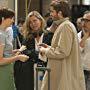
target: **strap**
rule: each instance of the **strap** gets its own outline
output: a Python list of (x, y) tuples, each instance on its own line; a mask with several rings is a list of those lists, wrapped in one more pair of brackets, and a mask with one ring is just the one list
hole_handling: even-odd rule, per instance
[(21, 47), (21, 43), (18, 36), (17, 35), (17, 40), (19, 47)]

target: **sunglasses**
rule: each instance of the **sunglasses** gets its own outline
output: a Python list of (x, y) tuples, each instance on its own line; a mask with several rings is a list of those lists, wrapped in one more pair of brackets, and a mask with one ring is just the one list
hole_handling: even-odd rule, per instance
[(90, 20), (86, 18), (82, 18), (81, 21), (84, 22), (90, 22)]

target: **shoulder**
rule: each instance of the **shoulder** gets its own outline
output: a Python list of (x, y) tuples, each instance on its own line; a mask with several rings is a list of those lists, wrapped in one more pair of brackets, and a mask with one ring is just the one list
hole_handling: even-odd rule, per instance
[(70, 32), (78, 34), (77, 33), (77, 31), (74, 24), (72, 22), (68, 20), (66, 20), (66, 21), (62, 23), (60, 27), (64, 30), (70, 31)]

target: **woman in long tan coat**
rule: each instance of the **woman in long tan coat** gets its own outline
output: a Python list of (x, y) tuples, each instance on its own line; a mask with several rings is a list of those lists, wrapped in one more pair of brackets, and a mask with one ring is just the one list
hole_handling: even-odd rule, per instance
[[(51, 44), (51, 46), (47, 46), (47, 44), (44, 49), (44, 47), (40, 47), (40, 52), (43, 54), (41, 55), (46, 54), (46, 55), (48, 58), (48, 67), (52, 68), (51, 69), (50, 82), (50, 90), (85, 90), (84, 76), (83, 74), (82, 67), (80, 59), (80, 55), (78, 42), (76, 29), (75, 29), (74, 25), (70, 22), (68, 16), (69, 18), (69, 8), (68, 3), (64, 2), (58, 2), (60, 3), (55, 3), (51, 4), (50, 9), (51, 13), (50, 13), (54, 20), (54, 22), (53, 24), (57, 25), (57, 29), (55, 30), (53, 38)], [(48, 90), (47, 73), (46, 71), (43, 81), (43, 83), (41, 89), (42, 90)]]

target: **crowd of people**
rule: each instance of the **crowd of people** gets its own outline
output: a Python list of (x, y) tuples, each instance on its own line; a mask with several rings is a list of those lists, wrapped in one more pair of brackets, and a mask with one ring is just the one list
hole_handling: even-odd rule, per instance
[[(0, 11), (0, 63), (0, 90), (34, 90), (36, 89), (36, 85), (35, 81), (36, 79), (35, 74), (36, 76), (35, 68), (38, 67), (48, 67), (51, 69), (50, 76), (50, 89), (53, 90), (90, 90), (90, 41), (90, 11), (86, 11), (82, 17), (77, 18), (77, 29), (76, 27), (72, 22), (70, 19), (70, 12), (71, 14), (69, 3), (66, 1), (61, 1), (55, 0), (51, 2), (49, 9), (49, 13), (48, 24), (46, 21), (44, 17), (37, 11), (32, 11), (27, 15), (25, 20), (24, 21), (21, 17), (18, 21), (18, 25), (15, 25), (14, 16), (15, 18), (15, 13), (13, 10), (5, 8), (1, 8)], [(39, 90), (48, 90), (48, 73), (43, 71), (42, 77), (39, 77)], [(50, 19), (50, 24), (49, 22)]]

